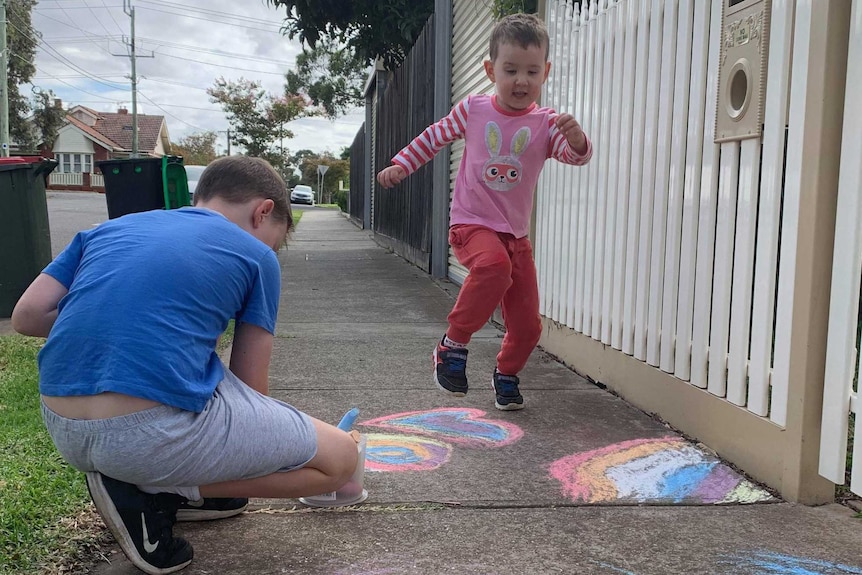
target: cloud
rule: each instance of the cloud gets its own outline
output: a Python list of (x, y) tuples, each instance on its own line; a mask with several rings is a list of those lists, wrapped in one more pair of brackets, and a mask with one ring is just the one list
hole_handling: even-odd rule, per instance
[[(253, 0), (243, 3), (215, 0), (179, 3), (166, 0), (133, 0), (137, 43), (138, 113), (165, 115), (172, 142), (192, 133), (208, 130), (220, 132), (217, 144), (220, 152), (226, 148), (225, 130), (230, 126), (219, 106), (210, 102), (206, 91), (220, 75), (229, 80), (244, 78), (260, 81), (267, 92), (279, 94), (283, 91), (283, 74), (290, 70), (301, 48), (298, 41), (290, 40), (279, 31), (285, 15), (284, 8), (277, 10), (262, 0)], [(121, 0), (42, 0), (32, 13), (33, 27), (42, 35), (43, 43), (36, 55), (37, 72), (32, 83), (45, 91), (50, 89), (68, 106), (81, 104), (100, 111), (115, 111), (119, 106), (131, 109), (130, 62), (122, 38), (130, 36), (130, 17), (124, 13)], [(334, 121), (318, 118), (297, 120), (288, 126), (296, 137), (284, 142), (285, 149), (338, 152), (343, 146), (350, 146), (364, 119), (364, 111), (357, 110)]]

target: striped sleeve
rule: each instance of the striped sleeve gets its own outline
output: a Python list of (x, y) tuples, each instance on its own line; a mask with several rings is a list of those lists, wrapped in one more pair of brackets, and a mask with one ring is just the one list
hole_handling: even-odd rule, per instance
[(589, 138), (585, 135), (587, 145), (587, 149), (584, 154), (580, 154), (571, 147), (563, 134), (557, 129), (555, 121), (558, 116), (556, 113), (551, 113), (548, 120), (549, 124), (549, 142), (548, 157), (551, 157), (563, 163), (580, 166), (587, 164), (591, 159), (593, 152), (592, 144)]
[(401, 166), (410, 175), (420, 167), (431, 160), (435, 155), (447, 145), (464, 136), (466, 129), (469, 104), (469, 97), (457, 104), (447, 116), (427, 128), (406, 147), (399, 152), (392, 160), (393, 164)]

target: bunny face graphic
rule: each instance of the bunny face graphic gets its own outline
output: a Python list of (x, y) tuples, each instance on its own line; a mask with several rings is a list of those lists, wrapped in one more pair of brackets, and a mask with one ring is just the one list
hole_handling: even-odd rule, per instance
[(531, 133), (529, 127), (521, 127), (512, 138), (509, 155), (500, 155), (502, 147), (502, 131), (496, 122), (491, 121), (485, 127), (485, 141), (490, 157), (483, 166), (483, 180), (486, 186), (495, 191), (505, 192), (510, 190), (521, 182), (522, 170), (522, 164), (518, 159), (527, 148), (531, 139)]

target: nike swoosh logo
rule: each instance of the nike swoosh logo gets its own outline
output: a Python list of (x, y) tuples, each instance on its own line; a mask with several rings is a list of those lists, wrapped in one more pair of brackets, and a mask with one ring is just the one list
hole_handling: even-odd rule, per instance
[(154, 544), (150, 542), (144, 513), (142, 512), (141, 514), (144, 550), (148, 553), (152, 553), (156, 551), (159, 545), (159, 540)]
[(193, 501), (191, 500), (187, 500), (187, 505), (191, 507), (200, 508), (201, 508), (205, 505), (205, 501), (202, 497), (201, 499)]

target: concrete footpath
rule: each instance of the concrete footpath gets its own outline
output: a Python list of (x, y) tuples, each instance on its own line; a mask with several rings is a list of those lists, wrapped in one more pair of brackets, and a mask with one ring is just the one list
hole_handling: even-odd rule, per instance
[[(502, 333), (489, 324), (471, 342), (467, 372), (472, 387), (465, 399), (449, 398), (432, 384), (431, 350), (442, 335), (453, 300), (451, 284), (439, 283), (379, 245), (334, 210), (307, 210), (283, 259), (284, 284), (271, 376), (271, 393), (318, 418), (335, 423), (353, 405), (362, 411), (356, 427), (367, 436), (366, 502), (349, 508), (309, 508), (294, 500), (253, 500), (249, 512), (227, 520), (176, 526), (195, 548), (195, 559), (183, 574), (330, 574), (334, 575), (443, 574), (509, 575), (558, 573), (575, 574), (862, 574), (862, 521), (844, 506), (813, 508), (784, 503), (709, 454), (537, 350), (521, 377), (526, 410), (502, 413), (494, 408), (490, 380)], [(115, 548), (95, 571), (102, 575), (138, 573)]]

